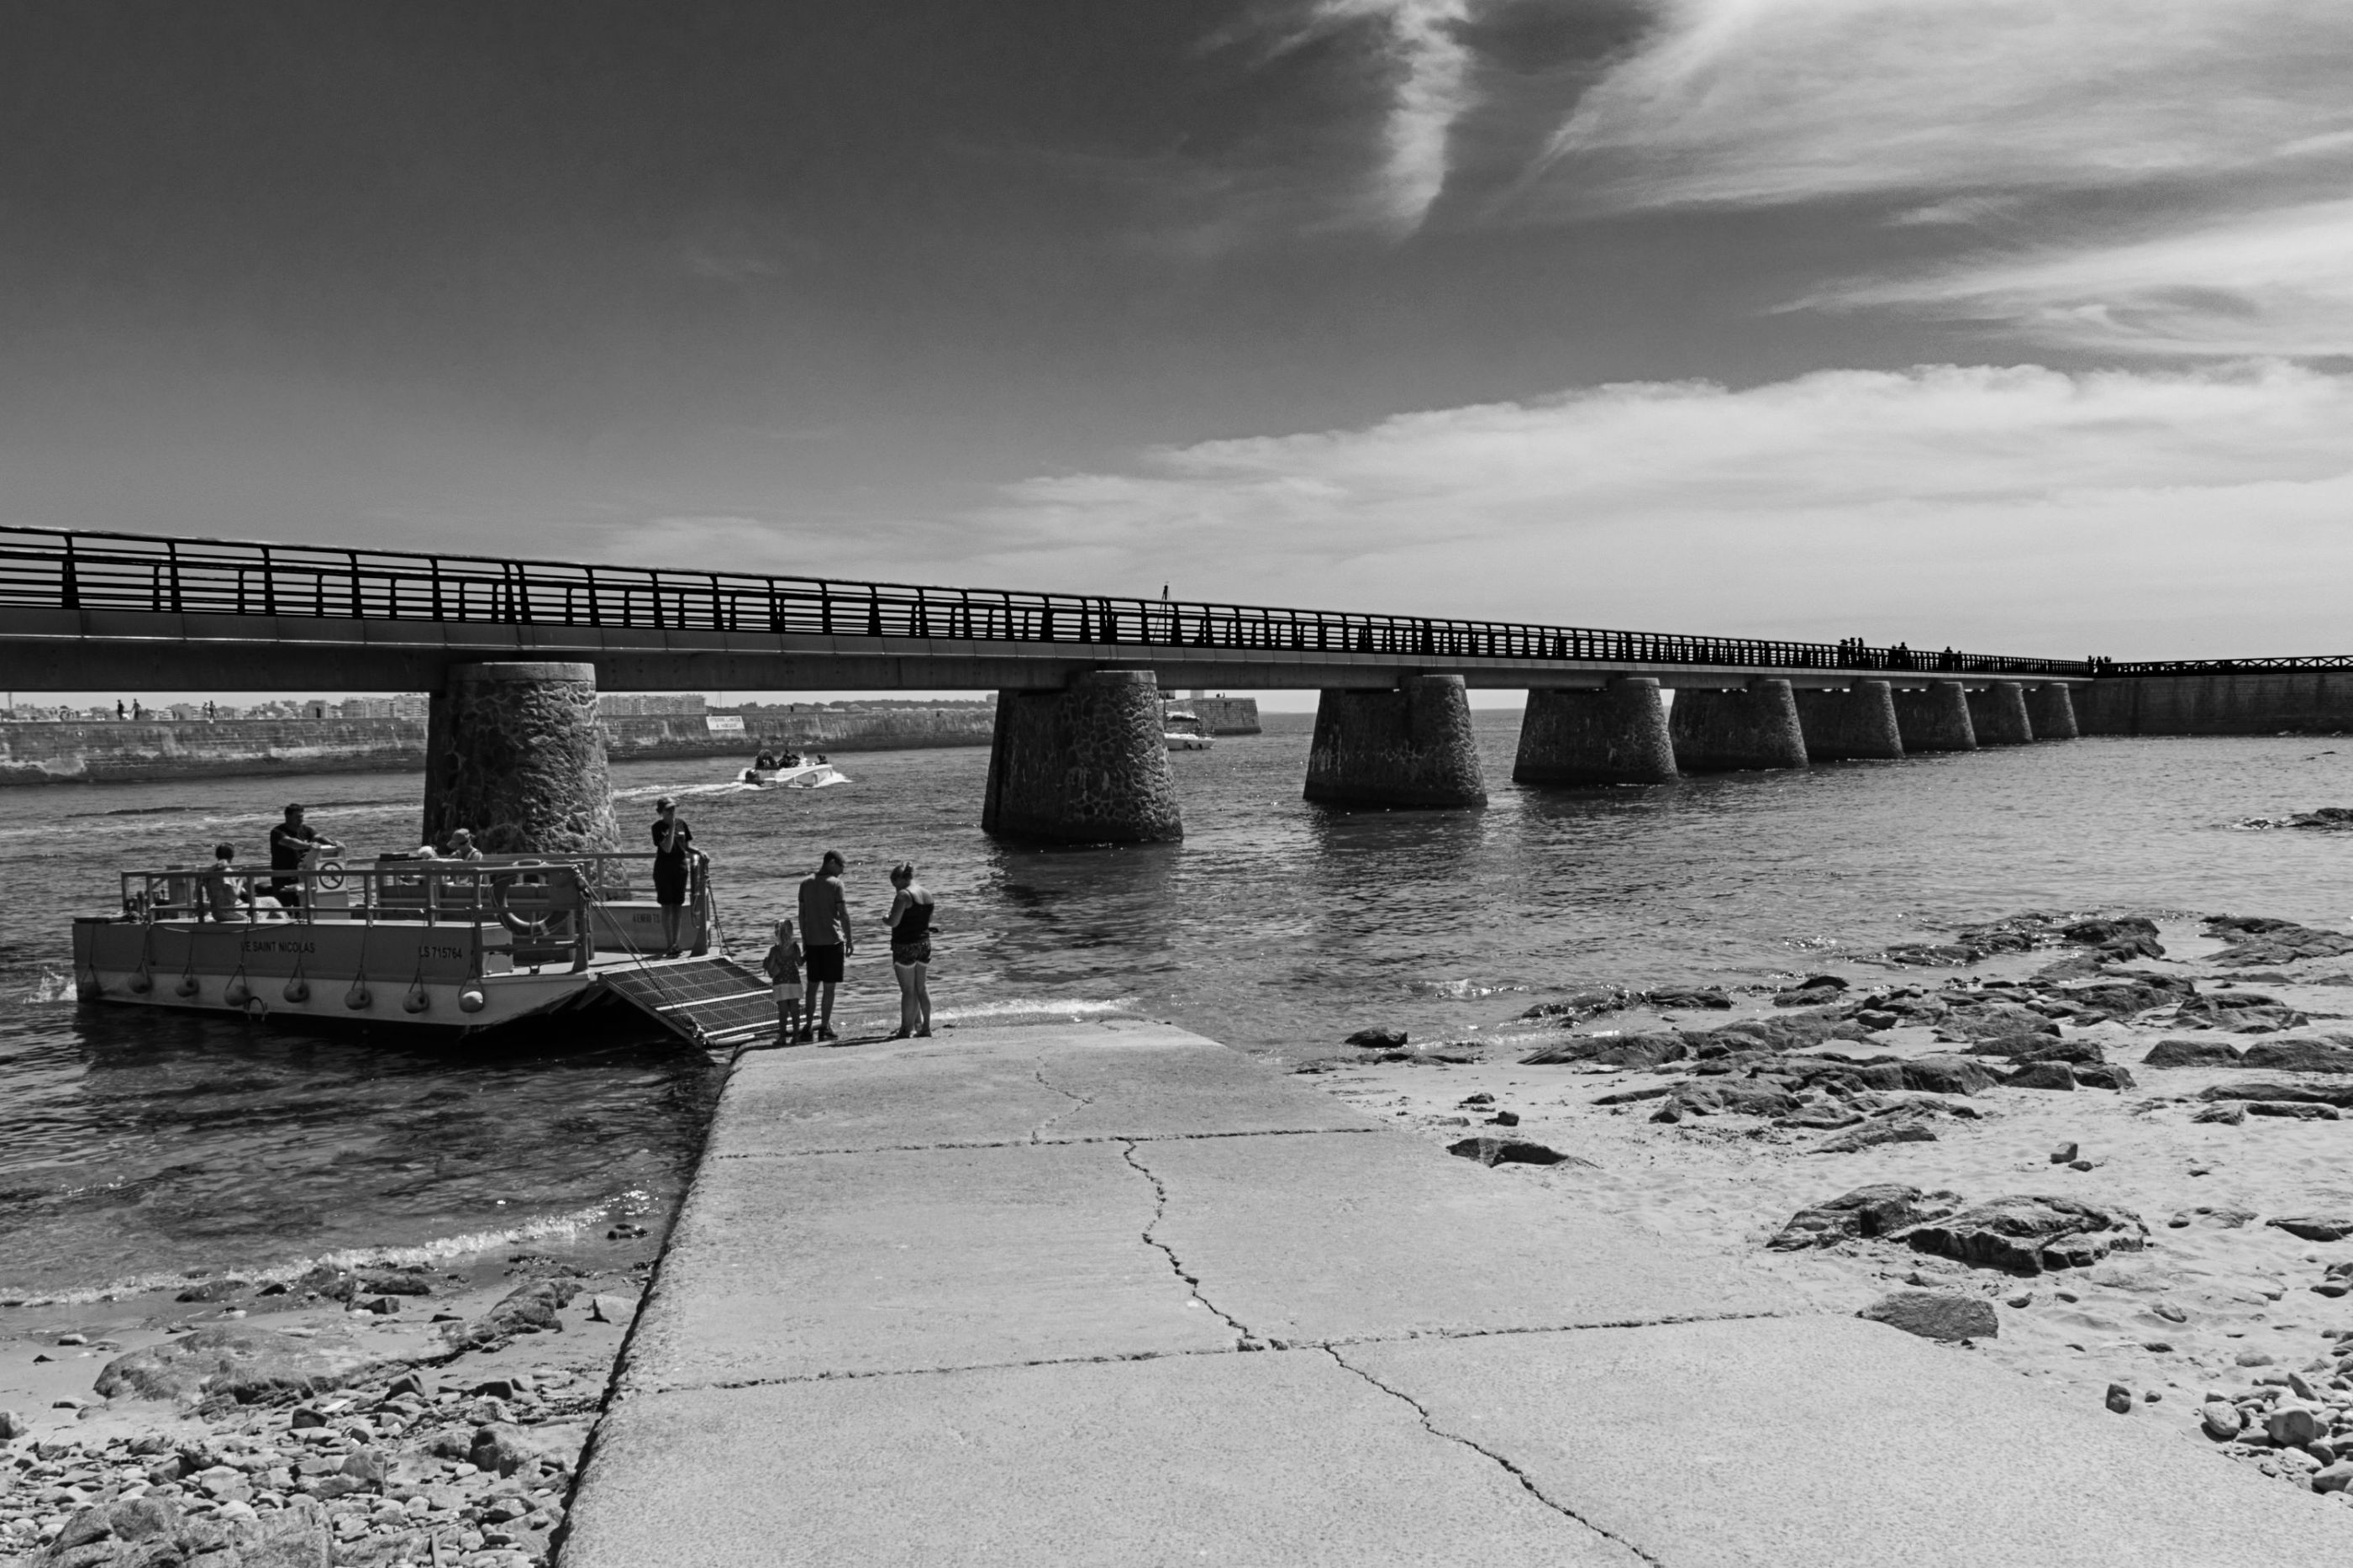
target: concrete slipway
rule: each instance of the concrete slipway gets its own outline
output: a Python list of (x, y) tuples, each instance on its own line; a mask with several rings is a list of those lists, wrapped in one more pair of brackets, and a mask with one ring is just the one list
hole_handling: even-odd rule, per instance
[(2342, 1560), (2353, 1548), (2348, 1510), (2263, 1479), (2147, 1422), (2121, 1418), (1892, 1328), (1800, 1312), (1759, 1281), (1695, 1264), (1514, 1173), (1455, 1159), (1203, 1038), (1162, 1026), (1113, 1023), (989, 1030), (851, 1050), (755, 1052), (739, 1064), (586, 1463), (559, 1561), (564, 1568), (734, 1568), (757, 1564), (1102, 1563), (1609, 1565), (2253, 1564)]

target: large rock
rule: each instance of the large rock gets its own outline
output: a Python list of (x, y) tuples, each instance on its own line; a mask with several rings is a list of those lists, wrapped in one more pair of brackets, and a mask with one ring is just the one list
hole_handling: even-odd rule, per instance
[(2211, 961), (2220, 966), (2237, 967), (2270, 966), (2314, 957), (2333, 957), (2353, 952), (2353, 936), (2314, 929), (2288, 921), (2258, 917), (2218, 916), (2207, 921), (2208, 931), (2230, 945)]
[(533, 1280), (511, 1292), (481, 1317), (445, 1327), (444, 1333), (459, 1349), (480, 1349), (506, 1342), (519, 1334), (563, 1331), (558, 1310), (568, 1304), (580, 1289), (577, 1280), (564, 1279)]
[(1741, 1022), (1702, 1032), (1685, 1031), (1682, 1037), (1696, 1055), (1757, 1050), (1782, 1052), (1802, 1049), (1833, 1040), (1868, 1041), (1870, 1031), (1865, 1026), (1830, 1009), (1817, 1009)]
[(2197, 994), (2194, 983), (2183, 977), (2133, 971), (2118, 971), (2097, 978), (2062, 985), (2047, 994), (2074, 1009), (2079, 1016), (2089, 1015), (2122, 1021), (2162, 1006), (2174, 1005)]
[(336, 1387), (370, 1359), (359, 1347), (343, 1341), (300, 1338), (267, 1330), (233, 1326), (210, 1328), (112, 1359), (99, 1373), (94, 1389), (103, 1398), (190, 1399), (204, 1395), (227, 1395), (242, 1404), (280, 1395), (311, 1394)]
[(2242, 1080), (2213, 1085), (2200, 1091), (2198, 1098), (2206, 1100), (2254, 1100), (2334, 1105), (2341, 1109), (2353, 1107), (2353, 1083), (2292, 1084), (2275, 1080)]
[(1869, 1123), (1838, 1134), (1811, 1148), (1808, 1152), (1817, 1154), (1848, 1153), (1885, 1143), (1936, 1141), (1937, 1133), (1916, 1119), (1879, 1118)]
[(1375, 1027), (1360, 1030), (1348, 1037), (1345, 1043), (1360, 1047), (1391, 1049), (1403, 1047), (1408, 1042), (1408, 1033), (1401, 1029)]
[(1579, 1063), (1629, 1067), (1653, 1067), (1683, 1058), (1690, 1053), (1684, 1040), (1674, 1033), (1654, 1033), (1636, 1036), (1577, 1037), (1546, 1047), (1521, 1059), (1524, 1065), (1555, 1065)]
[(1934, 1212), (1950, 1212), (1951, 1204), (1926, 1201), (1920, 1188), (1900, 1184), (1879, 1184), (1862, 1187), (1797, 1212), (1767, 1246), (1775, 1250), (1792, 1250), (1831, 1246), (1846, 1240), (1880, 1237), (1922, 1220)]
[(2353, 1075), (2353, 1050), (2328, 1040), (2306, 1038), (2260, 1042), (2248, 1047), (2240, 1064), (2250, 1068)]
[(2334, 1242), (2353, 1235), (2353, 1215), (2333, 1214), (2273, 1217), (2266, 1224), (2304, 1239), (2320, 1242)]
[(1939, 1054), (1926, 1056), (1899, 1064), (1905, 1088), (1921, 1092), (1968, 1095), (1978, 1094), (2000, 1081), (1981, 1062), (1960, 1055)]
[(2269, 996), (2256, 993), (2220, 992), (2193, 996), (2178, 1005), (2174, 1021), (2179, 1027), (2209, 1028), (2238, 1033), (2270, 1033), (2306, 1026), (2311, 1021), (2308, 1016)]
[(468, 1457), (478, 1468), (507, 1478), (538, 1464), (567, 1471), (575, 1468), (588, 1433), (586, 1425), (565, 1424), (529, 1427), (495, 1422), (476, 1429)]
[(2075, 1073), (2067, 1063), (2055, 1061), (2031, 1064), (2011, 1074), (2004, 1082), (2010, 1088), (2073, 1091), (2077, 1086)]
[(2116, 1250), (2138, 1250), (2147, 1245), (2147, 1231), (2137, 1216), (2126, 1210), (2098, 1207), (2072, 1199), (2039, 1194), (2010, 1194), (1908, 1228), (1898, 1237), (1915, 1248), (1973, 1264), (2032, 1274), (2050, 1269), (2087, 1267)]
[(1492, 1166), (1500, 1163), (1523, 1163), (1548, 1165), (1575, 1161), (1575, 1157), (1530, 1141), (1483, 1135), (1460, 1141), (1449, 1146), (1448, 1152), (1457, 1156), (1474, 1160), (1483, 1165)]
[(37, 1562), (45, 1568), (330, 1568), (332, 1556), (330, 1523), (316, 1499), (292, 1496), (284, 1508), (246, 1518), (182, 1514), (169, 1500), (144, 1496), (88, 1506), (73, 1515)]
[(2280, 1119), (2316, 1121), (2335, 1121), (2342, 1119), (2342, 1112), (2333, 1105), (2299, 1101), (2249, 1100), (2245, 1102), (2249, 1114)]
[(1999, 1319), (1992, 1302), (1978, 1297), (1924, 1289), (1894, 1291), (1856, 1314), (1867, 1320), (1882, 1322), (1926, 1339), (1949, 1342), (1996, 1337), (1999, 1333)]
[(2156, 938), (2159, 932), (2154, 921), (2142, 917), (2126, 916), (2109, 919), (2095, 919), (2062, 927), (2059, 934), (2067, 942), (2079, 945), (2102, 946), (2135, 937)]
[(2143, 1056), (2143, 1066), (2158, 1068), (2208, 1067), (2234, 1067), (2242, 1064), (2242, 1051), (2223, 1039), (2162, 1039)]
[(2074, 1074), (2079, 1086), (2119, 1091), (2137, 1086), (2137, 1081), (2126, 1068), (2117, 1065), (2090, 1065), (2075, 1068)]

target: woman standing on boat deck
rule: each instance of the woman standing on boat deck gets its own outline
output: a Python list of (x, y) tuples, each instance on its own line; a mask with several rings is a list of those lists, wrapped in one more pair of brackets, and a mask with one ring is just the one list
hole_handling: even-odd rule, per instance
[(653, 874), (657, 900), (662, 910), (666, 958), (680, 957), (680, 926), (688, 889), (691, 860), (698, 854), (691, 847), (693, 835), (691, 826), (677, 818), (677, 802), (667, 795), (657, 801), (658, 817), (650, 829), (655, 853)]
[(930, 934), (934, 905), (932, 895), (915, 881), (913, 863), (902, 862), (891, 869), (890, 879), (896, 892), (889, 915), (893, 968), (902, 994), (902, 1020), (892, 1038), (932, 1036), (932, 1008), (927, 985), (927, 972), (932, 954)]

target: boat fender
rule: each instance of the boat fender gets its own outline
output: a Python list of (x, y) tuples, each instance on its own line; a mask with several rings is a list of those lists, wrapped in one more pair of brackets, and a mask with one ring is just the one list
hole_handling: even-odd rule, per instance
[(365, 1010), (372, 1005), (373, 998), (363, 973), (357, 974), (344, 999), (345, 1007), (353, 1010)]
[(182, 997), (192, 997), (197, 994), (200, 989), (200, 983), (193, 972), (185, 973), (175, 987), (175, 994)]
[(403, 1011), (412, 1015), (423, 1014), (430, 1009), (431, 999), (422, 982), (421, 966), (402, 1003)]
[(128, 987), (132, 993), (143, 994), (152, 990), (153, 983), (152, 974), (142, 963), (142, 967), (137, 970), (129, 977)]
[(103, 993), (102, 985), (95, 969), (84, 969), (77, 973), (76, 989), (78, 1000), (90, 1001), (100, 999)]
[(223, 997), (225, 1004), (232, 1007), (242, 1007), (253, 998), (253, 994), (245, 975), (242, 966), (233, 973), (224, 989)]
[(472, 1014), (480, 1012), (487, 1005), (487, 995), (478, 984), (470, 984), (459, 993), (458, 1004), (463, 1013)]
[(307, 1002), (311, 995), (311, 987), (299, 970), (287, 982), (281, 992), (283, 998), (290, 1004), (300, 1004)]

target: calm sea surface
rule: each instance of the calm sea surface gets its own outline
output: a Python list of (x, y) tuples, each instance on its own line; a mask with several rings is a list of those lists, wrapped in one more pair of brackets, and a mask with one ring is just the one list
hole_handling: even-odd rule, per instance
[[(2234, 820), (2353, 802), (2353, 740), (2108, 740), (1603, 792), (1523, 792), (1508, 783), (1517, 714), (1480, 715), (1493, 805), (1483, 813), (1335, 813), (1302, 804), (1307, 719), (1273, 715), (1278, 731), (1174, 757), (1189, 835), (1181, 846), (1075, 852), (1007, 848), (980, 835), (985, 749), (857, 754), (840, 759), (854, 785), (804, 795), (732, 791), (727, 762), (637, 763), (615, 770), (633, 840), (655, 795), (672, 790), (712, 854), (731, 938), (753, 944), (824, 847), (846, 853), (854, 913), (874, 922), (887, 906), (889, 862), (913, 858), (941, 904), (934, 994), (947, 1020), (1115, 1009), (1169, 1019), (1269, 1058), (1303, 1058), (1375, 1022), (1440, 1037), (1509, 1018), (1554, 988), (1599, 983), (1742, 982), (1789, 974), (2022, 908), (2137, 907), (2264, 913), (2337, 925), (2353, 917), (2353, 837), (2232, 829)], [(13, 791), (0, 858), (0, 1299), (67, 1296), (207, 1271), (288, 1268), (320, 1257), (385, 1248), (440, 1255), (596, 1228), (623, 1215), (664, 1213), (681, 1189), (718, 1078), (711, 1058), (656, 1039), (586, 1037), (563, 1055), (413, 1047), (72, 1002), (69, 918), (114, 906), (116, 868), (200, 858), (221, 837), (256, 858), (284, 800), (301, 797), (324, 830), (364, 852), (409, 846), (417, 829), (418, 780), (387, 774)], [(876, 939), (851, 962), (849, 1023), (896, 1017), (886, 946)]]

